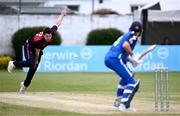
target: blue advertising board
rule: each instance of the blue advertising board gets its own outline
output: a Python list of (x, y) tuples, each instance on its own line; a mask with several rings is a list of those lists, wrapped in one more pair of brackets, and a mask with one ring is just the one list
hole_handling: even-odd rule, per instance
[[(38, 68), (38, 72), (109, 72), (112, 71), (108, 69), (104, 64), (104, 59), (105, 55), (109, 49), (111, 47), (109, 46), (49, 46), (44, 50), (44, 54), (42, 57), (40, 64)], [(135, 71), (140, 72), (150, 72), (154, 71), (154, 68), (162, 66), (164, 67), (168, 67), (170, 72), (171, 71), (180, 71), (180, 46), (157, 46), (153, 51), (148, 54), (143, 58), (143, 62), (136, 68), (135, 69), (129, 64), (128, 64), (130, 68)], [(136, 46), (135, 51), (134, 49), (135, 55), (138, 55), (148, 47), (149, 46), (142, 46), (138, 45), (140, 46)], [(24, 71), (27, 71), (27, 68), (23, 68)]]

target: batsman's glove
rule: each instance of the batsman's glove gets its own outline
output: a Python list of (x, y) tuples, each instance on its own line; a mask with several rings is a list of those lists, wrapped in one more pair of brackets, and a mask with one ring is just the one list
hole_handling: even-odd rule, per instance
[(129, 62), (131, 63), (133, 67), (137, 67), (141, 62), (142, 64), (142, 60), (140, 60), (139, 61), (138, 56), (135, 56), (133, 57), (129, 55), (128, 58)]

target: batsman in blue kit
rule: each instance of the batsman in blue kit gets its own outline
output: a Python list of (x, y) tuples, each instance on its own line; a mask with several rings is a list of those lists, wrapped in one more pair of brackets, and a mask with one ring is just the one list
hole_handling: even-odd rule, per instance
[(21, 86), (19, 92), (21, 93), (19, 94), (24, 94), (27, 88), (30, 84), (33, 77), (37, 69), (39, 63), (43, 54), (43, 49), (49, 45), (53, 40), (54, 34), (55, 34), (63, 19), (63, 18), (66, 14), (66, 9), (63, 9), (61, 12), (61, 13), (56, 21), (56, 24), (50, 28), (48, 27), (46, 27), (43, 31), (38, 33), (34, 35), (28, 39), (27, 40), (24, 45), (24, 52), (26, 60), (22, 61), (9, 61), (8, 68), (8, 72), (12, 72), (13, 69), (15, 69), (15, 67), (29, 67), (29, 72), (28, 70), (27, 75), (24, 81), (21, 82)]
[(138, 39), (141, 35), (143, 31), (142, 28), (142, 24), (139, 22), (136, 21), (131, 24), (131, 25), (128, 32), (124, 34), (115, 41), (108, 52), (105, 57), (105, 65), (109, 68), (116, 72), (119, 77), (121, 77), (121, 79), (119, 82), (118, 88), (117, 91), (117, 98), (115, 99), (114, 106), (119, 107), (117, 108), (121, 111), (125, 111), (130, 109), (130, 104), (133, 97), (137, 91), (140, 83), (139, 80), (135, 80), (134, 75), (134, 73), (128, 68), (127, 63), (128, 62), (130, 62), (134, 68), (135, 67), (140, 63), (140, 60), (134, 57), (134, 55), (133, 50), (136, 44)]

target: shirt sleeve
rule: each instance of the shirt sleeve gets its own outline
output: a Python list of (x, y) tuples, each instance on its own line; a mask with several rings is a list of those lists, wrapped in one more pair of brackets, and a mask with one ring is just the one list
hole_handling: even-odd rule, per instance
[(51, 26), (51, 29), (53, 33), (53, 36), (57, 31), (58, 28), (55, 24), (52, 28)]

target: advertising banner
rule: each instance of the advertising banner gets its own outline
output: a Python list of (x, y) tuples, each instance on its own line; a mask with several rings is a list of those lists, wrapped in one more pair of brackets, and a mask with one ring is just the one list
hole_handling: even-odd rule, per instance
[[(44, 54), (42, 57), (40, 64), (38, 68), (38, 72), (110, 72), (111, 70), (107, 68), (104, 64), (104, 58), (110, 47), (111, 46), (49, 46), (44, 50)], [(180, 46), (163, 46), (159, 45), (151, 52), (145, 56), (143, 58), (142, 62), (138, 67), (134, 69), (129, 62), (128, 65), (133, 71), (140, 72), (152, 72), (157, 67), (168, 67), (169, 71), (180, 71)], [(145, 50), (145, 49), (150, 46), (143, 46), (137, 45), (134, 50), (135, 55), (138, 55)], [(27, 71), (27, 67), (22, 70)]]

